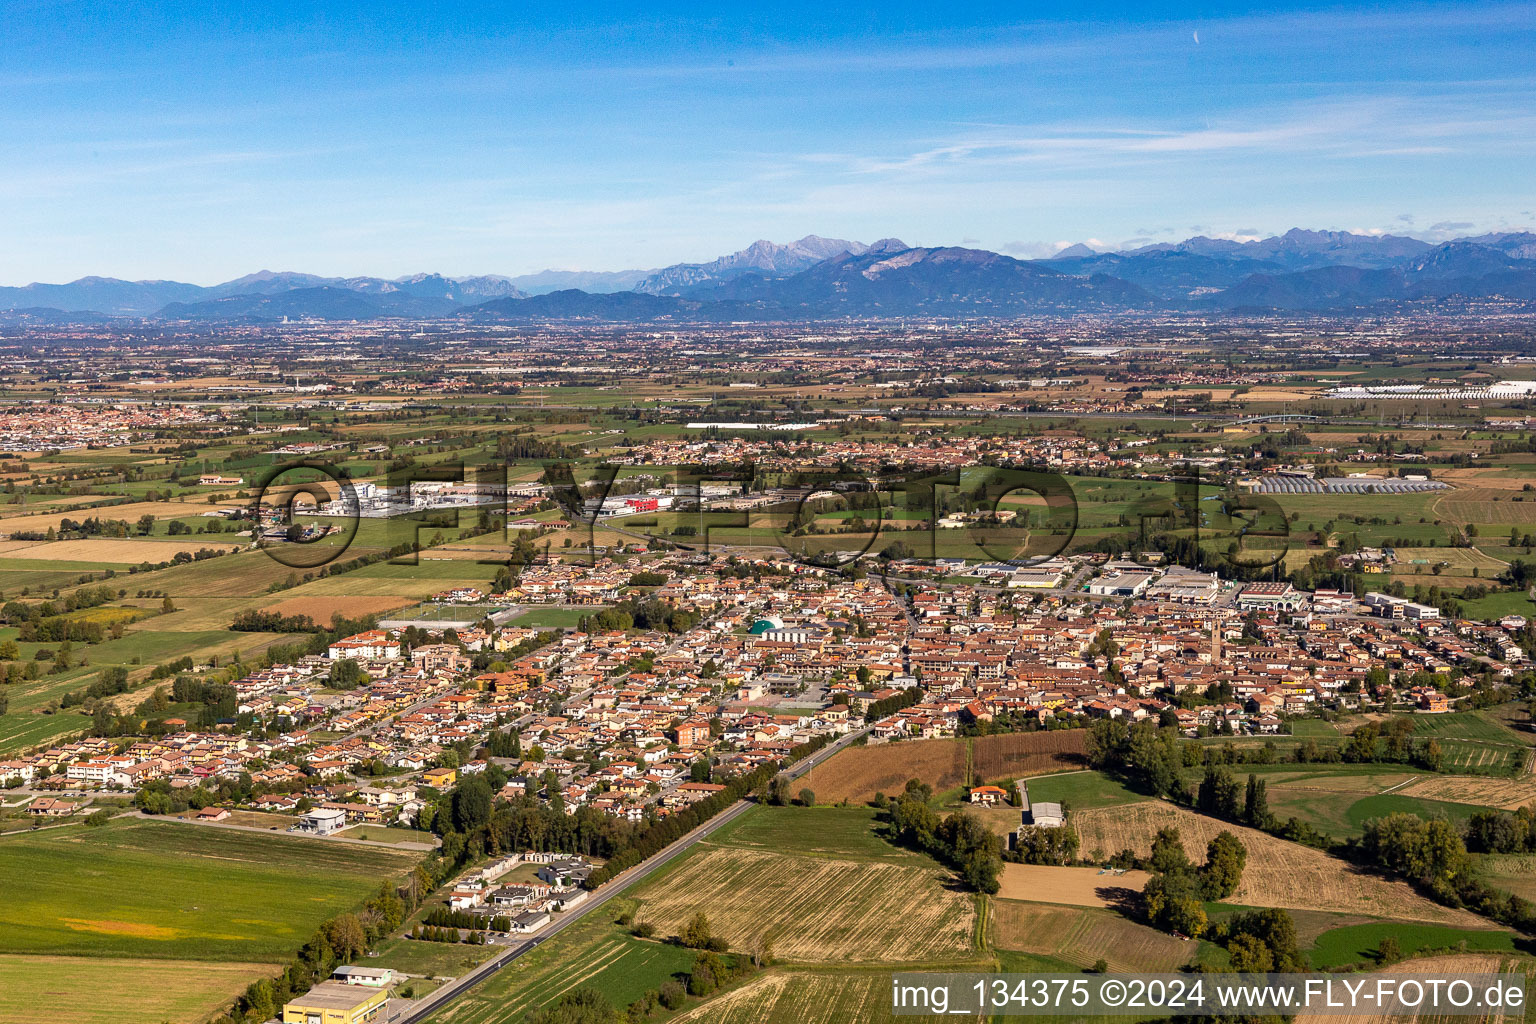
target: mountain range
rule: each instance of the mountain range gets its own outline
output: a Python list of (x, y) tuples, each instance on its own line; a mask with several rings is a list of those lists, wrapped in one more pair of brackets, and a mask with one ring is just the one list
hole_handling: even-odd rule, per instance
[(469, 321), (562, 319), (731, 321), (920, 316), (963, 317), (1169, 310), (1334, 312), (1366, 315), (1478, 299), (1536, 306), (1536, 233), (1493, 233), (1434, 244), (1410, 237), (1294, 229), (1282, 235), (1246, 241), (1199, 237), (1108, 253), (1076, 244), (1046, 259), (1023, 260), (984, 250), (956, 247), (913, 247), (893, 237), (868, 244), (811, 235), (782, 246), (765, 240), (708, 262), (618, 272), (546, 271), (521, 277), (416, 275), (396, 279), (323, 277), (300, 273), (263, 271), (210, 287), (171, 281), (128, 281), (90, 276), (70, 283), (0, 288), (0, 308), (11, 322), (48, 323), (89, 322), (115, 317), (218, 323), (292, 319), (461, 318)]

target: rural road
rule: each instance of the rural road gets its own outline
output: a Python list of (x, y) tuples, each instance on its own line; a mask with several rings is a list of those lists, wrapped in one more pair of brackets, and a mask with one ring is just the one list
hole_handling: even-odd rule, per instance
[[(652, 874), (755, 806), (754, 802), (741, 800), (639, 865), (626, 871), (594, 892), (591, 898), (574, 909), (558, 915), (543, 933), (514, 946), (419, 1000), (409, 1002), (398, 1011), (390, 1010), (382, 1024), (418, 1024), (513, 961), (527, 953)], [(852, 732), (802, 760), (782, 774), (791, 779), (797, 778), (867, 733), (867, 726)]]

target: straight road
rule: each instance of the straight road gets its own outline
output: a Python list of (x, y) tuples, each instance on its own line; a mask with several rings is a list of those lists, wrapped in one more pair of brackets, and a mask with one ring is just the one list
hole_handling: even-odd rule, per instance
[[(451, 1002), (511, 963), (646, 878), (671, 861), (735, 820), (755, 805), (752, 801), (741, 800), (650, 858), (594, 891), (589, 899), (576, 908), (558, 915), (540, 935), (512, 946), (468, 973), (436, 990), (420, 1000), (412, 1001), (397, 1011), (391, 1011), (385, 1019), (385, 1024), (419, 1024)], [(799, 762), (782, 774), (791, 779), (797, 778), (854, 742), (868, 731), (866, 726), (850, 733)]]

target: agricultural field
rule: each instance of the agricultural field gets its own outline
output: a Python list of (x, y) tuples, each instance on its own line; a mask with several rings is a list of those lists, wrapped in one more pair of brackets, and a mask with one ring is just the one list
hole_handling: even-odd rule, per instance
[(220, 1012), (253, 981), (276, 971), (271, 964), (230, 961), (113, 958), (95, 959), (73, 956), (0, 955), (0, 1024), (36, 1024), (43, 1019), (71, 1024), (163, 1024), (168, 1021), (194, 1024)]
[[(552, 940), (519, 958), (433, 1016), (432, 1024), (511, 1024), (524, 1020), (528, 1013), (555, 1001), (568, 990), (579, 987), (595, 988), (613, 1005), (621, 1008), (693, 966), (694, 952), (658, 941), (637, 939), (615, 925), (612, 919), (634, 905), (632, 900), (619, 899), (575, 923)], [(419, 955), (403, 948), (386, 948), (378, 962), (385, 966), (402, 965), (438, 969), (436, 964), (410, 959)]]
[(1150, 801), (1084, 811), (1071, 816), (1071, 824), (1078, 831), (1083, 855), (1096, 860), (1127, 848), (1144, 857), (1150, 853), (1151, 841), (1159, 827), (1178, 827), (1187, 853), (1197, 862), (1204, 859), (1206, 844), (1220, 831), (1234, 832), (1249, 851), (1242, 882), (1229, 902), (1252, 906), (1316, 910), (1473, 927), (1483, 920), (1468, 912), (1442, 907), (1417, 894), (1409, 885), (1355, 870), (1349, 865), (1318, 850), (1191, 812), (1161, 801)]
[[(1471, 802), (1431, 796), (1429, 792), (1417, 793), (1412, 790), (1421, 783), (1432, 784), (1440, 780), (1451, 781), (1450, 777), (1415, 775), (1406, 771), (1372, 770), (1384, 766), (1341, 766), (1336, 770), (1258, 772), (1266, 782), (1269, 808), (1279, 819), (1295, 818), (1337, 839), (1360, 836), (1365, 820), (1401, 809), (1428, 816), (1439, 812), (1452, 819), (1463, 820), (1472, 809), (1462, 805)], [(1455, 781), (1472, 789), (1482, 782), (1496, 787), (1505, 781), (1464, 776)]]
[(679, 934), (696, 909), (707, 908), (714, 933), (727, 939), (733, 949), (750, 949), (760, 935), (771, 939), (776, 958), (799, 961), (874, 962), (953, 961), (973, 956), (974, 898), (950, 884), (949, 872), (927, 857), (892, 848), (868, 833), (869, 812), (863, 809), (818, 808), (801, 810), (788, 809), (756, 822), (757, 809), (648, 879), (636, 894), (641, 902), (637, 917), (655, 926), (659, 935)]
[(204, 548), (222, 551), (237, 551), (249, 546), (249, 541), (231, 541), (194, 535), (175, 540), (86, 538), (77, 540), (62, 540), (50, 542), (22, 543), (18, 546), (8, 545), (3, 553), (7, 559), (80, 561), (116, 565), (135, 565), (143, 562), (158, 563), (171, 560), (180, 552), (195, 552)]
[(896, 1022), (913, 1018), (894, 1016), (891, 1007), (891, 984), (889, 972), (867, 971), (810, 971), (775, 969), (672, 1020), (674, 1024), (829, 1024)]
[(420, 855), (392, 849), (139, 819), (120, 819), (98, 828), (74, 826), (0, 838), (0, 877), (27, 879), (28, 885), (0, 902), (0, 953), (279, 962), (292, 955), (324, 918), (354, 908), (385, 880), (406, 873)]
[(940, 792), (968, 784), (977, 779), (989, 781), (1039, 774), (1082, 765), (1084, 730), (1059, 730), (1043, 732), (1006, 734), (968, 739), (922, 740), (860, 746), (842, 751), (807, 774), (807, 784), (822, 802), (868, 803), (880, 792), (891, 794), (901, 791), (909, 779), (918, 778)]
[(1130, 907), (1151, 876), (1147, 872), (1136, 870), (1114, 870), (1097, 868), (1005, 863), (1002, 871), (998, 895), (1001, 899), (1096, 908), (1118, 907), (1124, 909)]
[(700, 844), (679, 866), (640, 890), (640, 918), (656, 926), (660, 935), (680, 934), (695, 910), (708, 907), (714, 933), (725, 938), (733, 948), (748, 949), (759, 935), (770, 937), (777, 958), (797, 961), (890, 962), (957, 960), (970, 956), (975, 909), (973, 897), (948, 885), (949, 873), (935, 864), (899, 864), (781, 854)]
[(1172, 972), (1193, 960), (1199, 945), (1134, 922), (1114, 912), (1075, 907), (1066, 907), (1001, 899), (992, 902), (989, 915), (990, 941), (995, 948), (1050, 956), (1087, 968), (1103, 957), (1113, 971), (1138, 972)]
[(286, 598), (263, 607), (262, 611), (268, 611), (287, 616), (306, 615), (319, 625), (328, 625), (333, 615), (339, 614), (347, 618), (358, 618), (390, 612), (411, 603), (409, 598), (385, 596), (301, 596)]
[(1536, 802), (1536, 776), (1527, 774), (1508, 779), (1444, 776), (1422, 776), (1397, 792), (1404, 797), (1512, 810)]

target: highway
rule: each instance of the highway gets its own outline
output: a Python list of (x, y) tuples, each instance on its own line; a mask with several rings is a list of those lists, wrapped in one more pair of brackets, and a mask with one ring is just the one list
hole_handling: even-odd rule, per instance
[[(573, 909), (557, 915), (539, 935), (512, 946), (468, 973), (441, 987), (420, 1000), (404, 1001), (399, 1010), (390, 1009), (384, 1024), (418, 1024), (499, 971), (646, 878), (660, 868), (747, 812), (755, 804), (750, 800), (741, 800), (650, 858), (602, 886), (585, 902)], [(782, 774), (791, 779), (797, 778), (867, 733), (867, 726), (852, 732), (802, 760)]]

